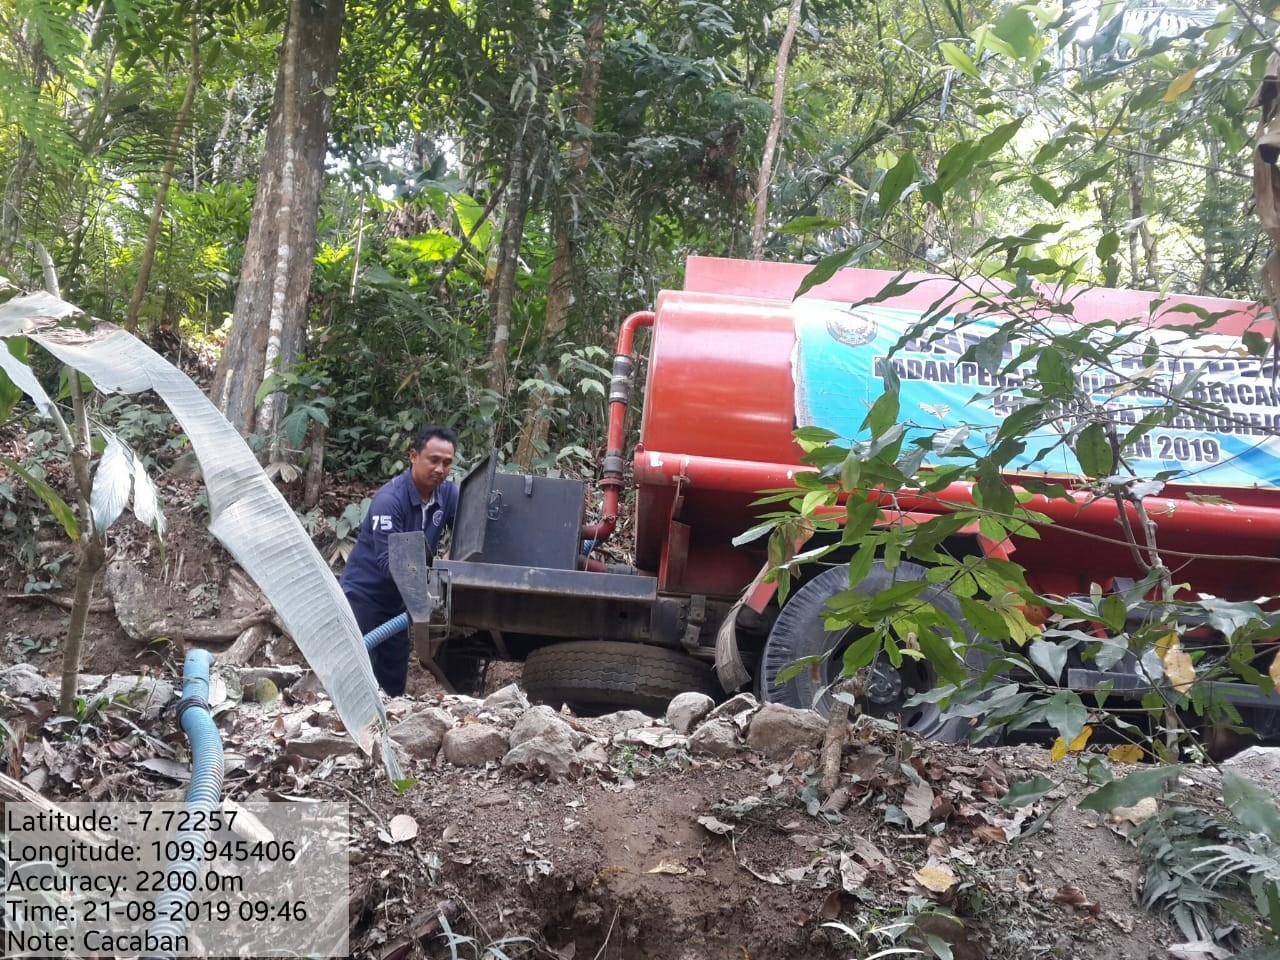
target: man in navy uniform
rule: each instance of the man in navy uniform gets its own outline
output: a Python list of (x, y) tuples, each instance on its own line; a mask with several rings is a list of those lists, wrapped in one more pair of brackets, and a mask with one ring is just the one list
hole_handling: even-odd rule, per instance
[[(341, 585), (364, 635), (403, 612), (406, 607), (389, 571), (388, 538), (391, 533), (422, 531), (428, 557), (435, 557), (444, 529), (453, 525), (459, 496), (456, 484), (448, 479), (454, 460), (457, 436), (450, 428), (430, 425), (418, 432), (411, 447), (409, 468), (381, 487), (375, 494), (341, 578)], [(381, 687), (390, 696), (400, 696), (405, 690), (410, 649), (407, 629), (385, 640), (369, 652), (373, 671)]]

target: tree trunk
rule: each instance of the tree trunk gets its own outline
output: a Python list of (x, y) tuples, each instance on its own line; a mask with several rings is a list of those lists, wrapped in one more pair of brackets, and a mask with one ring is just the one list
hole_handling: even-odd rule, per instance
[(240, 432), (274, 436), (284, 412), (283, 394), (272, 394), (263, 402), (261, 411), (255, 410), (255, 394), (273, 369), (289, 369), (300, 354), (304, 341), (332, 99), (330, 91), (336, 79), (345, 0), (330, 0), (321, 6), (308, 0), (291, 0), (265, 151), (234, 309), (232, 329), (214, 380), (212, 399)]
[(773, 160), (783, 120), (785, 86), (788, 60), (791, 46), (798, 27), (801, 11), (801, 0), (791, 0), (787, 23), (777, 56), (774, 82), (771, 119), (764, 146), (755, 197), (755, 206), (752, 233), (751, 260), (763, 259), (768, 205), (768, 191), (772, 174)]
[(532, 187), (531, 162), (533, 150), (531, 125), (535, 122), (531, 117), (530, 122), (523, 127), (514, 146), (509, 189), (501, 237), (497, 251), (497, 261), (493, 287), (493, 334), (489, 388), (505, 398), (508, 385), (508, 353), (514, 304), (515, 278), (524, 226), (527, 216)]
[[(589, 14), (590, 20), (584, 41), (582, 78), (575, 118), (578, 132), (571, 142), (568, 169), (555, 220), (555, 252), (548, 289), (544, 332), (545, 340), (552, 342), (567, 330), (574, 271), (574, 235), (577, 217), (571, 213), (570, 203), (591, 160), (592, 147), (591, 134), (594, 124), (602, 61), (602, 40), (608, 9), (608, 0), (594, 0)], [(548, 436), (550, 423), (546, 410), (550, 398), (541, 390), (535, 390), (530, 397), (517, 446), (515, 460), (522, 469), (529, 469)], [(558, 366), (552, 366), (553, 375), (558, 374)]]
[(194, 4), (192, 12), (191, 43), (191, 63), (184, 98), (176, 120), (156, 191), (146, 242), (140, 262), (134, 289), (126, 312), (125, 325), (129, 331), (136, 332), (140, 310), (149, 284), (151, 271), (154, 263), (160, 228), (183, 137), (191, 117), (195, 98), (200, 85), (201, 66), (199, 41), (200, 35), (200, 23), (199, 4)]

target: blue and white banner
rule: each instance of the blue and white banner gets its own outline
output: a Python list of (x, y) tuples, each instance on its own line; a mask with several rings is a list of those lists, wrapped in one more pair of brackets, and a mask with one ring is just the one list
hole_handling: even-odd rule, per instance
[[(1035, 384), (1035, 360), (998, 377), (961, 357), (970, 347), (993, 336), (1004, 318), (967, 319), (959, 328), (950, 316), (888, 357), (891, 349), (922, 319), (920, 313), (875, 305), (854, 308), (831, 302), (801, 299), (793, 304), (797, 345), (793, 363), (797, 426), (821, 426), (850, 439), (867, 439), (859, 429), (871, 405), (883, 392), (883, 365), (891, 363), (900, 381), (900, 420), (909, 426), (908, 437), (966, 426), (972, 431), (965, 445), (982, 452), (1002, 420), (1027, 403), (1020, 387)], [(1140, 478), (1174, 470), (1171, 482), (1202, 485), (1280, 486), (1280, 391), (1272, 362), (1247, 355), (1236, 337), (1187, 333), (1152, 327), (1107, 362), (1074, 369), (1078, 381), (1098, 403), (1106, 405), (1122, 436), (1177, 385), (1195, 378), (1185, 398), (1201, 407), (1151, 431), (1129, 449), (1128, 462)], [(1067, 414), (1062, 421), (1028, 438), (1026, 451), (1009, 466), (1014, 469), (1073, 476), (1082, 472), (1068, 444), (1054, 445), (1078, 424)], [(1026, 344), (1007, 345), (999, 365), (1003, 370)], [(1159, 348), (1156, 362), (1148, 366), (1142, 354), (1153, 338)], [(1130, 389), (1126, 383), (1140, 374), (1155, 388)]]

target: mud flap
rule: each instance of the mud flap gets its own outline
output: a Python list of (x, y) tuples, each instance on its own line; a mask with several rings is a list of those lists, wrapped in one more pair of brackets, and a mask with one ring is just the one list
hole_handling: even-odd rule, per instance
[(722, 687), (728, 694), (747, 684), (751, 678), (741, 659), (736, 636), (736, 621), (739, 612), (745, 604), (745, 598), (735, 603), (726, 616), (717, 633), (715, 649), (715, 666), (718, 679)]

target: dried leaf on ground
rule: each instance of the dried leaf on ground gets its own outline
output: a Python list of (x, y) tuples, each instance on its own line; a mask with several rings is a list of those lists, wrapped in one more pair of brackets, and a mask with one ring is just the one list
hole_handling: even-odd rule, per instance
[(913, 873), (913, 879), (921, 886), (933, 893), (943, 894), (948, 892), (957, 884), (958, 880), (951, 868), (943, 864), (930, 864)]
[(840, 858), (840, 864), (841, 886), (847, 893), (854, 894), (865, 885), (869, 870), (856, 862), (847, 852), (842, 852)]
[(1007, 843), (1009, 839), (1004, 828), (988, 823), (981, 823), (976, 826), (973, 831), (974, 837), (984, 843), (996, 843), (1000, 844)]
[(922, 780), (910, 783), (906, 790), (902, 805), (902, 809), (909, 819), (913, 828), (919, 828), (930, 821), (934, 802), (934, 795), (930, 786)]

